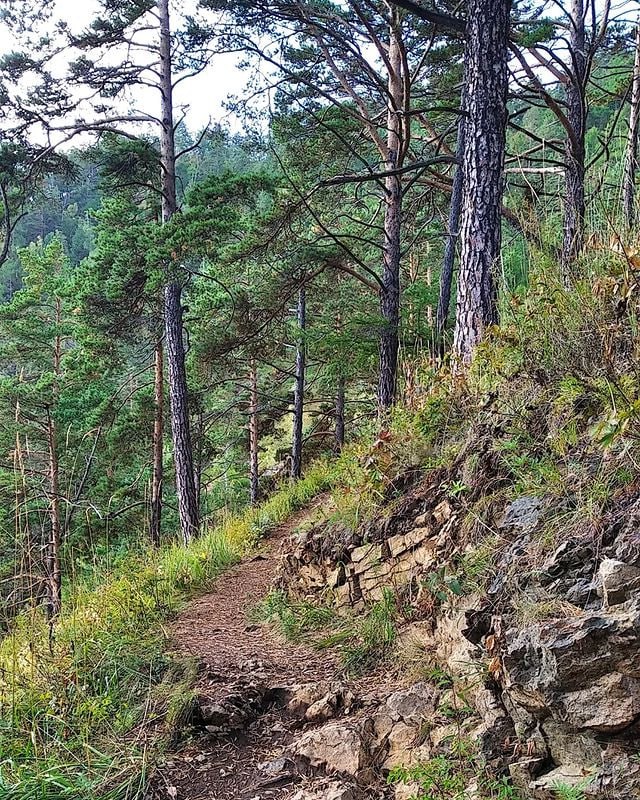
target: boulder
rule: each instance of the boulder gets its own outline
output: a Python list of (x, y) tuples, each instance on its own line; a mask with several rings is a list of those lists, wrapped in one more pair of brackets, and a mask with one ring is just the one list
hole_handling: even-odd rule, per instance
[(502, 529), (515, 529), (519, 531), (529, 531), (536, 527), (542, 516), (544, 506), (541, 498), (533, 496), (523, 496), (513, 501), (507, 505), (501, 518), (498, 523), (498, 527)]
[[(594, 781), (594, 775), (580, 765), (569, 764), (557, 767), (534, 780), (529, 784), (530, 796), (536, 800), (558, 800), (563, 796), (559, 793), (563, 788), (582, 793)], [(579, 793), (578, 797), (585, 796)]]
[(506, 631), (507, 645), (503, 657), (507, 692), (511, 700), (541, 719), (551, 716), (572, 731), (618, 732), (631, 725), (640, 713), (640, 664), (637, 655), (640, 644), (640, 606), (636, 603), (617, 607), (609, 612), (593, 613), (531, 626), (523, 631)]
[(409, 687), (401, 689), (391, 694), (386, 701), (386, 712), (393, 721), (401, 721), (416, 728), (422, 725), (426, 719), (433, 715), (438, 701), (438, 691), (430, 684), (419, 682)]
[(369, 765), (370, 758), (363, 733), (358, 725), (341, 722), (333, 722), (318, 728), (305, 732), (293, 743), (292, 752), (295, 758), (313, 769), (319, 769), (329, 773), (343, 774), (355, 777)]
[(283, 691), (284, 697), (284, 704), (288, 712), (297, 717), (304, 717), (310, 707), (321, 701), (330, 692), (330, 687), (325, 683), (312, 682), (314, 683), (296, 684)]
[(602, 561), (599, 568), (599, 575), (601, 587), (600, 591), (606, 607), (618, 605), (627, 601), (640, 589), (640, 567), (634, 566), (615, 559), (606, 558)]

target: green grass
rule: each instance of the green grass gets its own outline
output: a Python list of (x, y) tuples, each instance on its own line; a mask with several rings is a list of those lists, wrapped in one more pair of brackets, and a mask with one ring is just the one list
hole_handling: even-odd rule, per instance
[(239, 560), (262, 537), (338, 480), (336, 469), (322, 462), (312, 466), (300, 482), (283, 487), (261, 506), (227, 518), (186, 547), (174, 543), (156, 551), (141, 547), (114, 570), (65, 588), (63, 611), (52, 631), (38, 608), (21, 614), (10, 634), (0, 641), (0, 800), (132, 800), (141, 797), (150, 761), (149, 749), (158, 747), (157, 738), (146, 732), (166, 721), (170, 727), (188, 715), (191, 699), (188, 673), (166, 680), (175, 668), (166, 652), (165, 622), (193, 594), (208, 587), (220, 573)]
[(360, 674), (376, 666), (391, 650), (396, 640), (399, 613), (395, 596), (390, 589), (385, 589), (381, 600), (371, 606), (362, 614), (355, 616), (338, 616), (334, 608), (301, 601), (291, 600), (283, 591), (272, 591), (255, 610), (255, 618), (275, 625), (284, 639), (297, 642), (303, 641), (318, 649), (336, 649), (347, 674)]

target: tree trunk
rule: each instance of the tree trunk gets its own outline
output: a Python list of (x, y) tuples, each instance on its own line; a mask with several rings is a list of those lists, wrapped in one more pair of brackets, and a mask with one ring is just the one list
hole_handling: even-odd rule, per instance
[(586, 109), (585, 89), (587, 64), (585, 51), (586, 43), (584, 11), (584, 0), (571, 0), (569, 44), (570, 55), (572, 64), (571, 76), (566, 89), (567, 117), (571, 133), (567, 135), (565, 147), (565, 200), (563, 234), (562, 262), (563, 274), (566, 282), (570, 282), (574, 264), (583, 249), (585, 214), (585, 155)]
[(640, 125), (640, 20), (636, 25), (635, 54), (630, 103), (629, 127), (625, 160), (623, 182), (623, 211), (627, 229), (632, 230), (635, 226), (636, 217), (635, 208), (635, 183), (638, 166), (638, 137)]
[(164, 381), (163, 358), (163, 346), (162, 341), (158, 339), (155, 350), (154, 379), (154, 417), (153, 440), (153, 465), (151, 501), (150, 536), (152, 544), (156, 547), (160, 546), (161, 530), (162, 500), (163, 484), (163, 455), (164, 433)]
[(306, 289), (302, 286), (299, 291), (297, 314), (297, 318), (300, 335), (297, 343), (296, 354), (296, 377), (294, 399), (293, 435), (292, 446), (292, 456), (291, 477), (296, 480), (302, 476), (303, 417), (304, 407), (305, 374), (306, 358), (306, 345), (304, 337), (306, 326)]
[[(183, 338), (182, 287), (172, 274), (168, 274), (164, 292), (165, 308), (165, 325), (172, 435), (176, 476), (176, 487), (181, 529), (184, 542), (188, 543), (198, 532), (199, 522), (198, 506), (193, 466), (193, 456), (190, 427), (184, 343)], [(173, 111), (173, 94), (169, 0), (158, 0), (157, 6), (160, 23), (160, 81), (162, 102), (160, 146), (161, 157), (162, 217), (164, 223), (168, 222), (177, 210), (175, 145)]]
[(60, 561), (61, 535), (61, 526), (59, 488), (59, 469), (57, 453), (57, 436), (55, 422), (51, 414), (51, 409), (47, 406), (47, 429), (48, 433), (50, 497), (50, 533), (46, 548), (47, 604), (47, 616), (50, 620), (58, 616), (61, 610), (61, 568)]
[(451, 297), (456, 250), (458, 239), (463, 190), (463, 168), (466, 121), (464, 113), (464, 89), (461, 107), (462, 115), (459, 122), (456, 150), (456, 158), (458, 162), (453, 181), (448, 223), (447, 237), (440, 280), (439, 296), (436, 321), (436, 340), (438, 352), (441, 358), (444, 354), (444, 340), (449, 312)]
[(198, 532), (198, 509), (190, 431), (185, 358), (183, 339), (183, 323), (180, 285), (176, 282), (171, 282), (165, 289), (165, 317), (167, 360), (169, 377), (169, 390), (176, 479), (176, 490), (183, 540), (187, 545)]
[[(383, 320), (383, 327), (380, 335), (378, 401), (380, 411), (393, 406), (396, 394), (399, 341), (401, 235), (403, 190), (401, 176), (393, 175), (385, 178), (385, 199), (382, 288), (380, 295), (380, 307)], [(386, 171), (392, 171), (401, 166), (401, 147), (403, 96), (402, 61), (401, 57), (399, 11), (393, 8), (390, 30), (389, 55), (389, 76), (388, 80), (389, 98), (387, 113), (387, 150)]]
[[(49, 505), (50, 527), (49, 537), (45, 552), (45, 564), (47, 588), (47, 616), (50, 621), (58, 616), (61, 610), (61, 596), (62, 578), (60, 556), (62, 533), (60, 506), (59, 465), (57, 447), (57, 435), (56, 424), (51, 412), (51, 407), (47, 406), (46, 410), (47, 422), (47, 435), (49, 455), (49, 485), (50, 501)], [(53, 388), (53, 397), (54, 407), (57, 403), (58, 390), (61, 368), (62, 344), (59, 334), (55, 337), (53, 351), (54, 355), (53, 368), (54, 381)], [(61, 299), (55, 298), (55, 323), (58, 328), (61, 323)]]
[(251, 505), (257, 505), (259, 498), (259, 470), (258, 449), (259, 441), (258, 418), (258, 397), (257, 366), (256, 361), (253, 357), (250, 362), (249, 378), (250, 392), (249, 417), (249, 464), (250, 486), (250, 499)]
[(469, 364), (486, 328), (498, 321), (496, 289), (493, 274), (494, 266), (500, 255), (501, 237), (501, 212), (503, 189), (503, 176), (507, 115), (508, 60), (510, 0), (470, 0), (468, 34), (465, 69), (467, 92), (467, 123), (465, 133), (465, 154), (463, 164), (463, 192), (460, 228), (461, 250), (456, 309), (456, 325), (454, 335), (454, 356), (461, 365)]
[(341, 375), (338, 379), (335, 404), (335, 450), (339, 453), (343, 448), (345, 440), (345, 378)]

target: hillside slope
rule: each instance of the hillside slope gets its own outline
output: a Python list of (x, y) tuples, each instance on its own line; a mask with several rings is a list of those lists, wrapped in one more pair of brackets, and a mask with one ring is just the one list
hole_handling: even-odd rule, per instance
[(399, 409), (373, 443), (356, 446), (344, 456), (341, 478), (319, 508), (285, 541), (279, 566), (260, 613), (284, 637), (341, 658), (343, 676), (336, 684), (326, 684), (325, 662), (315, 678), (316, 692), (285, 685), (281, 692), (268, 680), (257, 709), (235, 730), (213, 730), (212, 752), (251, 734), (266, 712), (288, 719), (289, 733), (260, 768), (275, 772), (269, 792), (257, 781), (248, 797), (349, 798), (419, 797), (423, 800), (506, 798), (625, 800), (640, 797), (640, 669), (640, 519), (635, 318), (629, 305), (619, 306), (635, 279), (626, 270), (595, 262), (589, 278), (571, 295), (546, 277), (511, 307), (517, 323), (504, 325), (480, 351), (465, 380), (444, 370), (427, 378), (411, 409)]

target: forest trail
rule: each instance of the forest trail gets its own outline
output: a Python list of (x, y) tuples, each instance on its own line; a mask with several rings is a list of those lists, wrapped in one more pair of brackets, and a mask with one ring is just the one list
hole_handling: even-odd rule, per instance
[(190, 603), (175, 621), (170, 630), (172, 649), (180, 656), (194, 658), (201, 664), (196, 691), (201, 709), (205, 708), (209, 717), (216, 717), (216, 708), (225, 717), (229, 702), (238, 704), (241, 714), (255, 702), (254, 713), (230, 736), (204, 732), (167, 756), (154, 777), (150, 797), (159, 800), (281, 800), (294, 794), (302, 778), (289, 762), (283, 761), (283, 752), (294, 737), (293, 730), (300, 727), (300, 721), (288, 717), (275, 695), (297, 685), (332, 681), (340, 668), (332, 654), (285, 642), (274, 633), (269, 625), (252, 622), (252, 612), (268, 593), (274, 579), (282, 546), (297, 526), (310, 517), (325, 499), (321, 497), (274, 532), (257, 552), (220, 576), (213, 590)]

